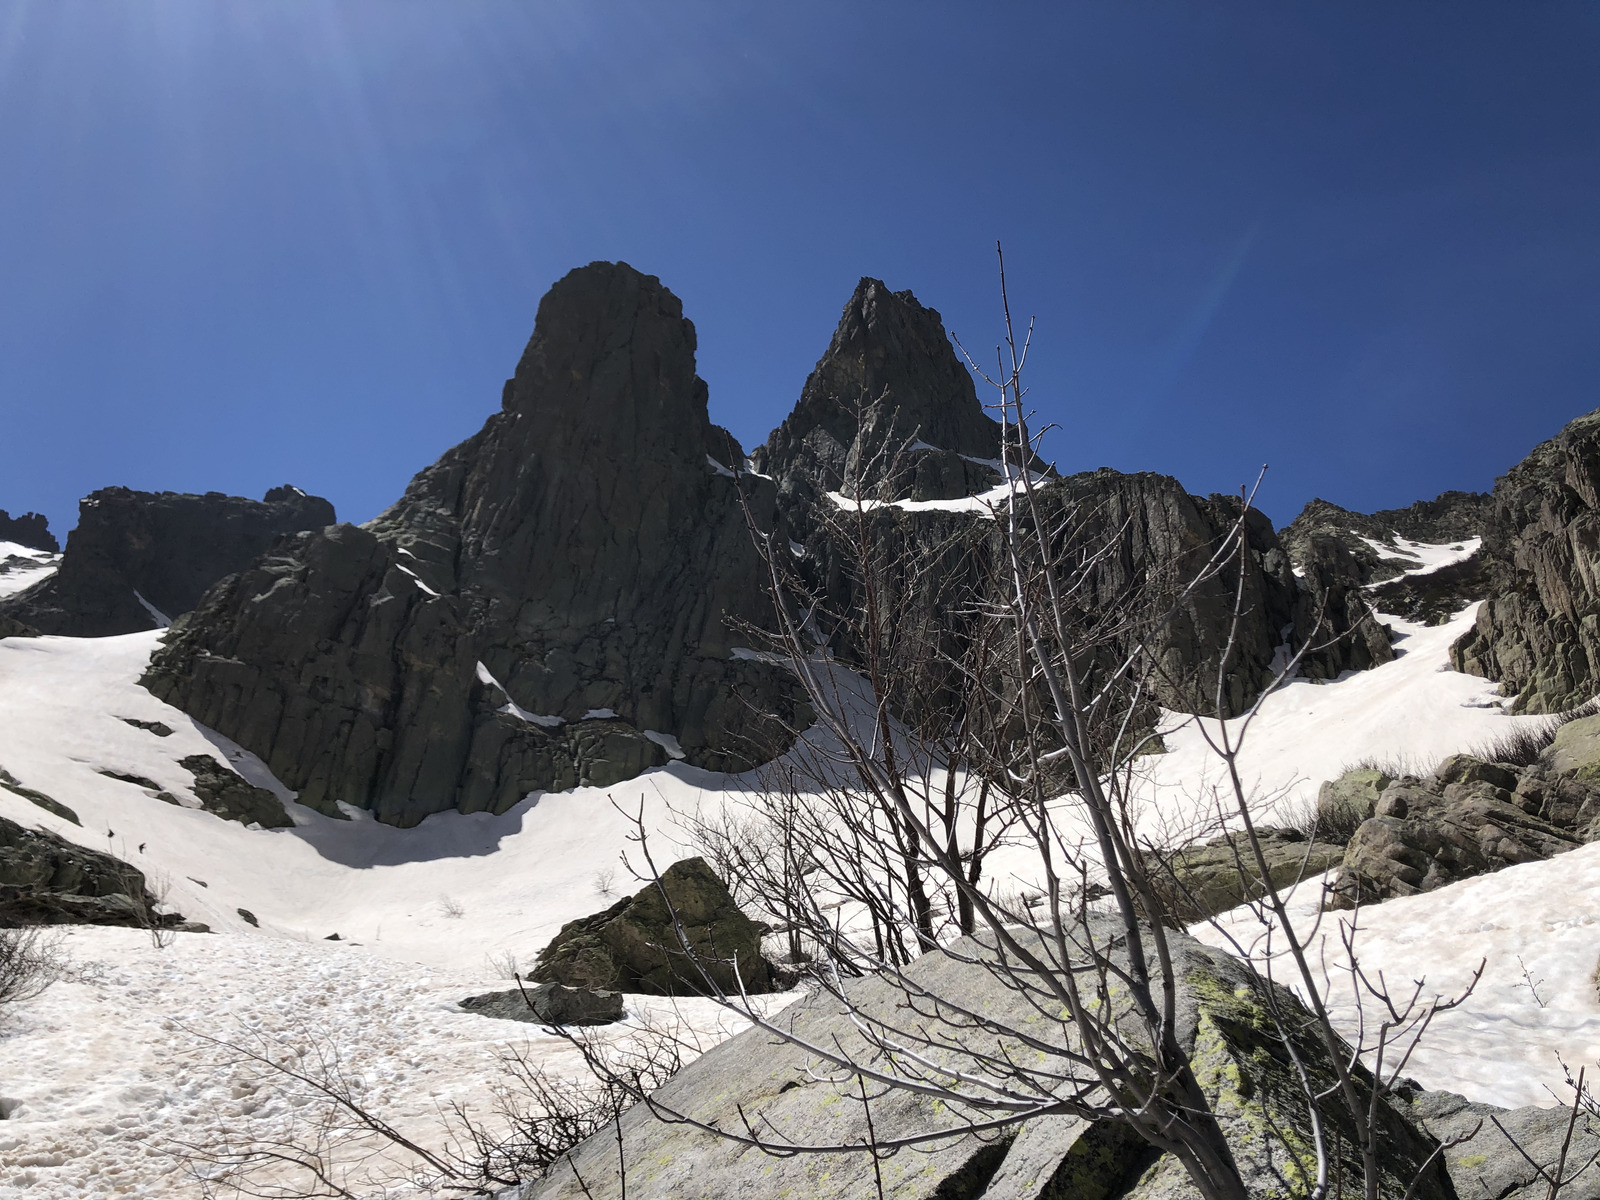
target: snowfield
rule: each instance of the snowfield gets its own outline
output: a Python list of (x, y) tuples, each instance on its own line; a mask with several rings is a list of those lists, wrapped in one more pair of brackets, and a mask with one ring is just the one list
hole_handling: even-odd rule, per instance
[(47, 551), (39, 550), (0, 539), (0, 598), (13, 595), (33, 586), (54, 574), (58, 568), (61, 556)]
[[(469, 1106), (479, 1118), (490, 1116), (490, 1085), (501, 1076), (500, 1056), (513, 1047), (568, 1077), (582, 1074), (580, 1052), (540, 1026), (477, 1016), (455, 1007), (462, 997), (510, 984), (486, 974), (393, 961), (359, 945), (287, 938), (180, 934), (168, 948), (156, 949), (143, 931), (73, 926), (62, 937), (77, 974), (24, 1007), (3, 1031), (3, 1104), (9, 1115), (0, 1126), (0, 1192), (31, 1197), (176, 1197), (200, 1194), (200, 1185), (174, 1148), (204, 1143), (220, 1134), (290, 1137), (303, 1129), (310, 1112), (303, 1089), (243, 1062), (205, 1038), (269, 1047), (273, 1055), (299, 1067), (323, 1049), (337, 1049), (347, 1074), (361, 1078), (365, 1103), (409, 1136), (434, 1148), (443, 1142), (443, 1112), (452, 1102)], [(744, 1027), (708, 1001), (629, 997), (630, 1021), (607, 1028), (606, 1037), (626, 1036), (641, 1016), (684, 1023), (712, 1044)], [(376, 1180), (402, 1164), (382, 1159), (363, 1168)]]
[[(136, 683), (162, 631), (106, 639), (16, 638), (0, 641), (0, 767), (78, 812), (80, 828), (0, 789), (0, 815), (116, 854), (145, 871), (168, 905), (217, 932), (181, 935), (161, 950), (141, 931), (75, 927), (62, 935), (75, 975), (5, 1015), (0, 1039), (0, 1190), (32, 1197), (199, 1195), (198, 1187), (160, 1147), (251, 1127), (283, 1130), (300, 1110), (281, 1084), (256, 1085), (205, 1040), (259, 1033), (294, 1050), (333, 1045), (367, 1082), (373, 1103), (405, 1128), (432, 1136), (443, 1104), (484, 1105), (502, 1047), (518, 1044), (559, 1072), (579, 1070), (571, 1047), (534, 1026), (465, 1014), (453, 1002), (506, 983), (510, 956), (525, 966), (561, 925), (640, 887), (623, 861), (633, 811), (653, 829), (658, 863), (682, 856), (670, 810), (723, 804), (756, 787), (755, 776), (721, 776), (676, 763), (614, 788), (531, 795), (505, 815), (440, 813), (405, 831), (364, 819), (335, 820), (299, 806), (255, 757), (151, 696)], [(1562, 1068), (1600, 1061), (1600, 1009), (1593, 976), (1600, 951), (1600, 845), (1365, 911), (1359, 946), (1367, 967), (1450, 991), (1486, 956), (1486, 978), (1469, 1004), (1444, 1018), (1408, 1072), (1425, 1083), (1502, 1104), (1548, 1103)], [(1262, 809), (1286, 811), (1313, 798), (1317, 784), (1363, 758), (1426, 760), (1479, 746), (1524, 719), (1505, 716), (1488, 682), (1450, 671), (1446, 651), (1474, 617), (1472, 608), (1437, 629), (1397, 622), (1397, 661), (1329, 683), (1293, 682), (1265, 700), (1250, 732), (1243, 763)], [(1149, 758), (1141, 823), (1147, 831), (1203, 818), (1215, 777), (1200, 735), (1217, 724), (1173, 717), (1163, 729), (1169, 753)], [(265, 832), (199, 811), (183, 756), (211, 753), (285, 800), (296, 827)], [(683, 1002), (680, 1015), (709, 1044), (738, 1028), (705, 1002)], [(101, 770), (144, 776), (181, 800), (176, 806)], [(1418, 556), (1424, 571), (1463, 553), (1451, 547)], [(670, 1002), (629, 997), (629, 1014), (654, 1013)], [(174, 731), (163, 738), (128, 721), (162, 722)]]

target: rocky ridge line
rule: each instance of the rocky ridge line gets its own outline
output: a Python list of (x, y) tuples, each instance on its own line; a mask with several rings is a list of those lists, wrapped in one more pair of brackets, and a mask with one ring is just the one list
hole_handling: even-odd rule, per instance
[(152, 629), (194, 608), (209, 585), (248, 566), (281, 535), (331, 524), (336, 519), (331, 503), (286, 485), (269, 491), (262, 502), (213, 492), (202, 495), (139, 492), (119, 487), (102, 489), (81, 500), (78, 525), (70, 534), (58, 571), (36, 585), (0, 601), (0, 620), (10, 620), (45, 634), (85, 637), (118, 635)]

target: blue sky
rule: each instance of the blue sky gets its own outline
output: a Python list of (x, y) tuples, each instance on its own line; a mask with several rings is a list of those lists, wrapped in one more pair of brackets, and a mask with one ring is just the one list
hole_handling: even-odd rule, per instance
[(0, 25), (0, 508), (44, 510), (64, 533), (80, 496), (103, 485), (252, 494), (286, 481), (330, 497), (344, 519), (366, 520), (494, 409), (550, 282), (593, 258), (623, 259), (664, 279), (696, 324), (713, 419), (754, 445), (789, 411), (860, 275), (912, 290), (972, 347), (992, 348), (1000, 331), (992, 247), (1004, 240), (1015, 307), (1038, 318), (1031, 399), (1060, 428), (1047, 449), (1061, 468), (1167, 471), (1198, 492), (1235, 489), (1271, 463), (1262, 505), (1281, 525), (1315, 494), (1359, 510), (1399, 505), (1454, 487), (1479, 489), (1600, 396), (1600, 8), (1582, 3), (1415, 3), (766, 4), (513, 0), (3, 0)]

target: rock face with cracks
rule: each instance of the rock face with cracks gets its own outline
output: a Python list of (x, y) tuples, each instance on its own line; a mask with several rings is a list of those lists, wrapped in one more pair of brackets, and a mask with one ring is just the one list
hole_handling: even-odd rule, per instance
[(0, 817), (0, 925), (69, 924), (92, 924), (146, 927), (152, 924), (171, 925), (182, 918), (156, 916), (157, 899), (148, 892), (143, 873), (108, 854), (76, 845), (46, 831), (27, 828)]
[(99, 637), (149, 630), (193, 609), (211, 584), (246, 567), (281, 535), (328, 525), (336, 519), (330, 503), (287, 486), (272, 489), (261, 502), (212, 492), (202, 495), (139, 492), (117, 486), (98, 491), (80, 501), (79, 524), (70, 534), (58, 572), (38, 584), (0, 602), (0, 617), (17, 621), (44, 634)]
[[(1041, 1116), (1008, 1130), (963, 1134), (961, 1113), (930, 1097), (874, 1087), (868, 1091), (872, 1131), (880, 1141), (945, 1129), (950, 1137), (879, 1159), (883, 1195), (898, 1200), (1033, 1200), (1064, 1197), (1188, 1197), (1196, 1194), (1176, 1162), (1154, 1155), (1122, 1125), (1065, 1114)], [(1261, 987), (1240, 963), (1181, 934), (1172, 935), (1179, 971), (1178, 1035), (1227, 1136), (1251, 1197), (1304, 1196), (1314, 1181), (1311, 1128), (1291, 1057), (1276, 1036)], [(621, 1117), (621, 1150), (612, 1127), (598, 1133), (529, 1193), (530, 1199), (615, 1198), (623, 1193), (618, 1154), (626, 1166), (627, 1193), (660, 1198), (826, 1196), (833, 1200), (872, 1200), (879, 1195), (873, 1159), (862, 1152), (776, 1157), (686, 1125), (665, 1123), (641, 1103)], [(732, 1133), (744, 1133), (747, 1120), (768, 1139), (815, 1145), (861, 1145), (869, 1139), (868, 1114), (856, 1082), (816, 1060), (809, 1051), (757, 1027), (715, 1048), (683, 1070), (654, 1095), (654, 1104)], [(963, 957), (981, 948), (971, 939), (919, 959), (908, 972), (920, 990), (1046, 1039), (1063, 1037), (1062, 1021)], [(1450, 1184), (1428, 1159), (1436, 1143), (1382, 1096), (1377, 1103), (1383, 1167), (1379, 1195), (1400, 1200), (1417, 1179), (1413, 1197), (1446, 1200)], [(836, 999), (823, 992), (782, 1012), (775, 1020), (798, 1038), (868, 1058), (863, 1037)], [(848, 985), (854, 1005), (894, 1024), (904, 1024), (906, 996), (882, 978), (865, 978)], [(1359, 1177), (1341, 1107), (1327, 1104), (1324, 1118), (1346, 1179)], [(1294, 1046), (1315, 1082), (1325, 1084), (1330, 1070), (1322, 1044), (1300, 1030)], [(1050, 1062), (1019, 1042), (1011, 1048), (1017, 1061), (1049, 1068)], [(1307, 1014), (1280, 988), (1273, 997), (1301, 1022)], [(938, 1024), (932, 1000), (917, 1002), (918, 1021)]]
[[(987, 417), (935, 311), (871, 278), (861, 281), (791, 416), (750, 459), (707, 417), (705, 385), (694, 374), (695, 331), (669, 290), (623, 264), (596, 263), (567, 275), (542, 301), (533, 338), (485, 428), (415, 477), (398, 504), (364, 527), (331, 526), (294, 535), (210, 591), (152, 658), (147, 687), (257, 754), (306, 804), (333, 816), (353, 805), (400, 826), (444, 810), (503, 812), (532, 791), (617, 783), (677, 757), (710, 770), (741, 770), (772, 758), (811, 717), (790, 675), (745, 651), (773, 611), (751, 522), (829, 605), (848, 611), (857, 586), (826, 526), (838, 494), (954, 502), (957, 509), (877, 509), (874, 553), (892, 574), (896, 554), (932, 555), (905, 572), (908, 621), (936, 640), (960, 640), (949, 615), (992, 586), (1000, 557), (996, 522), (960, 499), (998, 490), (1002, 427)], [(1231, 716), (1259, 695), (1283, 646), (1328, 641), (1302, 667), (1313, 678), (1367, 667), (1391, 657), (1386, 632), (1368, 617), (1341, 572), (1312, 569), (1298, 581), (1266, 518), (1249, 519), (1242, 618), (1232, 630), (1235, 578), (1227, 573), (1195, 589), (1154, 639), (1160, 672), (1146, 693), (1169, 707), (1208, 713), (1218, 706), (1216, 676), (1232, 640), (1219, 706)], [(1114, 618), (1130, 600), (1154, 603), (1209, 559), (1239, 513), (1237, 499), (1193, 497), (1169, 477), (1101, 471), (1064, 478), (1033, 461), (1045, 507), (1080, 539), (1109, 542), (1109, 553), (1093, 555), (1089, 621)], [(842, 634), (833, 649), (847, 663), (855, 651)]]
[(250, 784), (238, 774), (208, 755), (197, 754), (183, 758), (180, 763), (194, 778), (193, 789), (203, 808), (219, 816), (245, 824), (257, 824), (263, 828), (285, 828), (293, 825), (282, 804), (270, 791)]
[(1430, 544), (1447, 544), (1483, 535), (1494, 506), (1490, 494), (1448, 491), (1429, 501), (1420, 501), (1404, 509), (1382, 510), (1369, 514), (1354, 512), (1320, 499), (1313, 499), (1279, 535), (1288, 554), (1299, 567), (1316, 557), (1314, 543), (1330, 539), (1339, 543), (1351, 556), (1358, 581), (1361, 585), (1391, 579), (1419, 565), (1395, 542), (1397, 537)]
[[(566, 275), (541, 301), (534, 335), (485, 428), (415, 477), (399, 502), (364, 528), (338, 526), (288, 539), (246, 571), (214, 588), (154, 658), (145, 685), (258, 754), (307, 804), (333, 814), (343, 802), (403, 826), (444, 809), (503, 811), (533, 790), (608, 785), (668, 761), (667, 744), (697, 766), (735, 771), (765, 760), (788, 744), (784, 729), (808, 719), (784, 673), (735, 651), (748, 641), (739, 625), (763, 620), (770, 605), (732, 469), (742, 467), (742, 450), (707, 418), (705, 385), (694, 373), (695, 332), (672, 292), (624, 264), (596, 263)], [(746, 479), (749, 514), (770, 526), (774, 500), (771, 484)]]
[(1503, 694), (1516, 696), (1515, 711), (1530, 713), (1558, 712), (1582, 704), (1600, 691), (1600, 550), (1600, 413), (1600, 409), (1574, 420), (1496, 482), (1483, 548), (1490, 577), (1489, 599), (1479, 608), (1475, 625), (1450, 651), (1455, 668), (1501, 682)]
[[(1544, 860), (1600, 838), (1600, 786), (1576, 767), (1563, 770), (1549, 751), (1543, 761), (1527, 766), (1488, 762), (1466, 755), (1451, 756), (1427, 777), (1403, 776), (1395, 780), (1375, 770), (1361, 770), (1323, 787), (1323, 800), (1372, 807), (1348, 844), (1333, 892), (1335, 906), (1346, 907), (1429, 891), (1464, 878), (1495, 871), (1517, 863)], [(1568, 735), (1569, 750), (1585, 731)]]
[[(762, 927), (741, 913), (724, 883), (703, 859), (696, 857), (675, 863), (636, 894), (597, 914), (565, 924), (541, 953), (531, 976), (536, 981), (594, 990), (660, 994), (700, 994), (711, 990), (704, 975), (729, 994), (768, 991), (772, 983), (761, 949)], [(694, 953), (685, 955), (674, 914)]]
[(958, 358), (936, 310), (921, 305), (910, 291), (892, 292), (881, 280), (862, 278), (846, 307), (828, 348), (806, 382), (794, 411), (751, 456), (754, 469), (774, 478), (783, 508), (799, 517), (831, 490), (850, 495), (878, 495), (885, 478), (894, 497), (918, 500), (951, 499), (985, 491), (1000, 482), (1001, 427), (983, 412), (971, 374)]

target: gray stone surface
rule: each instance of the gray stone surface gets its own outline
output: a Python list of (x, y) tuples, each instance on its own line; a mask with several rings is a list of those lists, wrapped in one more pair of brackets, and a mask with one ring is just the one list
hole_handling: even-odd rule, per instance
[(1377, 768), (1359, 767), (1346, 772), (1336, 780), (1326, 781), (1319, 788), (1317, 803), (1319, 814), (1326, 814), (1332, 820), (1338, 820), (1348, 812), (1354, 812), (1362, 820), (1373, 816), (1377, 802), (1382, 793), (1394, 780), (1392, 776)]
[[(1172, 904), (1173, 913), (1187, 923), (1236, 907), (1264, 895), (1261, 870), (1243, 835), (1233, 834), (1216, 838), (1205, 844), (1180, 850), (1163, 865), (1156, 878)], [(1267, 876), (1274, 887), (1285, 890), (1304, 879), (1312, 879), (1341, 864), (1346, 854), (1344, 846), (1323, 841), (1311, 842), (1295, 830), (1259, 828), (1258, 840), (1267, 864)]]
[[(568, 274), (542, 300), (532, 340), (484, 429), (415, 477), (400, 501), (363, 529), (339, 526), (289, 539), (246, 572), (215, 589), (157, 653), (145, 682), (150, 689), (260, 755), (303, 802), (332, 814), (341, 800), (402, 826), (444, 809), (504, 811), (532, 790), (615, 783), (668, 760), (645, 730), (675, 736), (690, 764), (713, 769), (744, 769), (789, 744), (783, 726), (809, 720), (785, 671), (732, 654), (749, 640), (738, 623), (766, 619), (770, 604), (730, 467), (742, 464), (742, 450), (707, 417), (705, 384), (695, 375), (695, 333), (672, 292), (624, 264), (596, 263)], [(772, 521), (771, 483), (746, 480), (754, 514)]]
[(105, 636), (153, 629), (159, 624), (139, 597), (170, 620), (194, 608), (212, 583), (247, 566), (282, 534), (332, 524), (335, 512), (329, 502), (287, 487), (273, 489), (262, 502), (210, 492), (203, 495), (140, 492), (115, 486), (97, 491), (80, 502), (79, 523), (70, 534), (59, 569), (49, 578), (0, 602), (0, 618), (11, 618), (48, 635)]
[(1449, 758), (1428, 778), (1408, 776), (1390, 782), (1378, 796), (1372, 817), (1362, 823), (1349, 843), (1334, 891), (1335, 904), (1344, 906), (1430, 891), (1460, 879), (1495, 871), (1516, 863), (1544, 860), (1600, 837), (1600, 785), (1571, 774), (1557, 774), (1544, 762), (1522, 767), (1459, 755)]
[(557, 1025), (603, 1025), (621, 1020), (625, 1013), (622, 994), (612, 991), (568, 987), (558, 983), (531, 984), (522, 989), (509, 990), (469, 997), (458, 1002), (463, 1009), (490, 1018)]
[(148, 892), (144, 875), (134, 867), (107, 854), (78, 846), (46, 831), (27, 828), (0, 817), (0, 925), (53, 924), (91, 924), (147, 926), (153, 923), (174, 926), (183, 919), (175, 914), (156, 916), (156, 899)]
[[(1569, 1110), (1562, 1107), (1526, 1107), (1510, 1110), (1473, 1102), (1450, 1092), (1417, 1091), (1411, 1092), (1409, 1117), (1432, 1136), (1445, 1143), (1479, 1130), (1471, 1139), (1444, 1151), (1450, 1175), (1458, 1200), (1546, 1200), (1550, 1189), (1529, 1160), (1554, 1172), (1567, 1132)], [(1580, 1115), (1574, 1129), (1565, 1174), (1570, 1176), (1600, 1150), (1600, 1130)], [(1591, 1167), (1558, 1193), (1565, 1200), (1597, 1200), (1600, 1196), (1600, 1167)]]
[(1572, 774), (1583, 780), (1600, 780), (1600, 716), (1591, 716), (1567, 722), (1556, 731), (1553, 742), (1545, 753), (1545, 759), (1553, 772)]
[(1484, 534), (1484, 552), (1491, 577), (1490, 597), (1479, 610), (1475, 625), (1451, 650), (1455, 668), (1501, 682), (1503, 694), (1516, 696), (1516, 712), (1554, 713), (1578, 706), (1600, 692), (1600, 579), (1594, 571), (1596, 547), (1600, 545), (1600, 413), (1599, 409), (1571, 422), (1554, 438), (1540, 445), (1495, 484), (1493, 512)]
[[(1289, 1054), (1271, 1034), (1262, 999), (1239, 963), (1178, 933), (1172, 940), (1180, 971), (1178, 1040), (1192, 1050), (1199, 1077), (1233, 1146), (1252, 1196), (1302, 1195), (1306, 1165), (1292, 1159), (1284, 1147), (1309, 1145), (1309, 1125)], [(1190, 1198), (1196, 1194), (1174, 1164), (1156, 1159), (1116, 1130), (1065, 1115), (1035, 1118), (1017, 1132), (979, 1138), (968, 1133), (879, 1160), (885, 1196), (899, 1200), (1098, 1200), (1113, 1196)], [(658, 1104), (727, 1130), (743, 1130), (746, 1118), (768, 1134), (803, 1144), (860, 1145), (869, 1133), (855, 1081), (827, 1082), (828, 1071), (809, 1052), (762, 1029), (750, 1029), (691, 1063), (654, 1095)], [(647, 1105), (637, 1105), (621, 1118), (628, 1194), (670, 1198), (827, 1197), (831, 1200), (874, 1200), (878, 1193), (872, 1160), (860, 1153), (773, 1157), (686, 1126), (659, 1121)], [(1051, 1041), (1062, 1037), (1060, 1023), (982, 968), (937, 951), (913, 963), (910, 974), (928, 993)], [(607, 1128), (579, 1147), (568, 1164), (529, 1190), (529, 1200), (613, 1200), (621, 1194), (615, 1129)], [(1434, 1145), (1385, 1100), (1378, 1103), (1385, 1169), (1378, 1193), (1386, 1200), (1401, 1200)], [(863, 1055), (863, 1037), (835, 999), (820, 993), (785, 1010), (775, 1019), (798, 1038)], [(880, 1139), (960, 1127), (950, 1108), (896, 1089), (870, 1098), (873, 1127)], [(879, 978), (866, 978), (849, 985), (854, 1003), (887, 1019), (906, 1021), (905, 996)], [(1327, 1073), (1326, 1051), (1307, 1035), (1295, 1045), (1315, 1080)], [(1415, 1195), (1426, 1200), (1444, 1200), (1449, 1194), (1441, 1172), (1429, 1169)], [(917, 1004), (918, 1021), (936, 1030), (941, 1022), (930, 1000)], [(1347, 1179), (1356, 1169), (1346, 1140), (1338, 1143)], [(1331, 1104), (1324, 1119), (1337, 1131), (1347, 1119)], [(1017, 1045), (1018, 1060), (1033, 1060), (1040, 1052)], [(1298, 1005), (1281, 990), (1280, 1003)]]
[[(661, 874), (660, 886), (653, 882), (602, 912), (567, 923), (540, 953), (531, 979), (599, 990), (662, 994), (703, 994), (710, 990), (701, 969), (726, 991), (765, 992), (772, 984), (760, 947), (764, 928), (741, 913), (724, 883), (703, 859), (695, 857), (675, 862)], [(696, 958), (685, 956), (671, 918), (674, 913), (682, 924)]]

